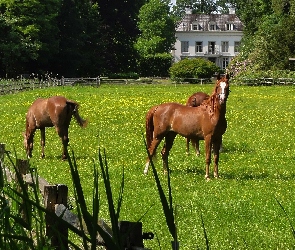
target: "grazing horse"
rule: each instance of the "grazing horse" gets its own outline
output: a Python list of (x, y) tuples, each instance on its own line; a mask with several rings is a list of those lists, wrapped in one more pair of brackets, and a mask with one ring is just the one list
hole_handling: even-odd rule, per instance
[[(186, 103), (186, 106), (195, 107), (200, 106), (203, 101), (209, 99), (209, 95), (203, 92), (197, 92), (195, 93), (189, 97)], [(198, 156), (200, 155), (199, 144), (199, 140), (191, 140), (190, 138), (186, 138), (186, 153), (189, 154), (189, 145), (190, 141), (192, 142), (192, 146), (194, 147), (196, 151), (196, 155)]]
[(67, 148), (69, 141), (68, 134), (68, 130), (72, 116), (74, 116), (78, 124), (82, 127), (86, 127), (87, 121), (82, 119), (79, 114), (78, 111), (79, 104), (75, 101), (69, 100), (64, 97), (60, 96), (54, 96), (46, 99), (40, 98), (35, 100), (28, 110), (26, 117), (26, 130), (24, 134), (24, 144), (26, 151), (26, 153), (29, 158), (32, 157), (33, 144), (33, 140), (36, 129), (40, 129), (41, 135), (41, 145), (42, 149), (41, 156), (43, 159), (45, 156), (44, 152), (45, 140), (45, 127), (55, 127), (57, 133), (62, 140), (63, 148), (62, 159), (67, 159)]
[[(164, 172), (168, 170), (168, 156), (173, 144), (173, 142), (177, 134), (195, 140), (205, 140), (206, 164), (206, 171), (205, 178), (209, 180), (209, 168), (211, 161), (211, 149), (213, 144), (214, 162), (214, 177), (218, 178), (218, 171), (219, 151), (222, 140), (222, 136), (225, 132), (227, 127), (227, 122), (225, 117), (226, 111), (226, 103), (229, 93), (229, 74), (222, 78), (218, 74), (216, 84), (210, 97), (197, 107), (190, 107), (176, 103), (166, 103), (154, 106), (147, 112), (146, 119), (146, 139), (148, 151), (150, 156), (153, 157), (160, 142), (165, 138), (165, 142), (161, 152), (162, 156)], [(148, 157), (145, 167), (144, 173), (147, 174), (150, 161), (150, 157)]]

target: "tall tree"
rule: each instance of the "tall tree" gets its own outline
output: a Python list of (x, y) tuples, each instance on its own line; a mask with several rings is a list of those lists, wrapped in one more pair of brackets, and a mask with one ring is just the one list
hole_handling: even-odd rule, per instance
[(143, 56), (145, 55), (161, 53), (169, 53), (174, 45), (175, 41), (175, 16), (171, 13), (169, 0), (151, 0), (143, 6), (140, 11), (139, 16), (139, 21), (138, 26), (141, 32), (141, 33), (135, 45), (136, 48), (139, 54)]
[(138, 14), (141, 7), (147, 0), (119, 0), (115, 1), (103, 0), (97, 0), (101, 16), (104, 35), (104, 37), (107, 41), (107, 44), (102, 55), (104, 59), (104, 64), (107, 71), (106, 73), (114, 73), (131, 72), (136, 69), (136, 52), (133, 45), (136, 40), (139, 33), (137, 25)]
[[(46, 63), (46, 58), (50, 58), (50, 52), (54, 53), (57, 49), (56, 36), (57, 31), (56, 22), (56, 17), (59, 7), (59, 0), (48, 0), (40, 1), (36, 0), (20, 1), (22, 0), (7, 1), (3, 0), (1, 3), (1, 12), (6, 24), (6, 27), (10, 27), (7, 36), (7, 45), (11, 50), (10, 54), (5, 54), (5, 50), (2, 51), (3, 56), (2, 61), (5, 61), (6, 74), (13, 76), (18, 73), (36, 72), (36, 65), (40, 66), (39, 62), (44, 66)], [(43, 62), (39, 58), (44, 58)], [(47, 56), (41, 56), (42, 54)]]
[[(295, 20), (294, 16), (295, 12), (295, 0), (274, 0), (270, 3), (265, 0), (252, 0), (252, 6), (257, 6), (252, 14), (253, 20), (246, 15), (251, 13), (244, 7), (240, 10), (242, 17), (245, 20), (247, 28), (243, 38), (243, 45), (239, 54), (235, 61), (238, 65), (241, 62), (247, 62), (247, 70), (250, 72), (261, 70), (280, 70), (289, 68), (289, 57), (295, 57), (295, 47), (294, 43), (295, 35)], [(256, 23), (252, 21), (256, 19)]]

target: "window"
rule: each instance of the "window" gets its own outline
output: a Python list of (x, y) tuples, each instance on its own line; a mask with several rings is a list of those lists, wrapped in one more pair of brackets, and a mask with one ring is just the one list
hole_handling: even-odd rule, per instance
[(199, 25), (197, 24), (193, 24), (192, 26), (192, 30), (199, 30)]
[(217, 43), (213, 42), (210, 42), (209, 40), (208, 45), (208, 50), (209, 54), (215, 54), (215, 44)]
[(197, 23), (193, 23), (192, 26), (192, 30), (202, 30), (202, 29), (201, 25)]
[(182, 53), (185, 52), (183, 53), (189, 52), (189, 41), (181, 41), (181, 51)]
[(226, 23), (226, 30), (234, 30), (234, 24), (232, 23)]
[(209, 30), (213, 31), (217, 29), (216, 24), (215, 22), (210, 22), (209, 25)]
[(225, 70), (227, 67), (229, 63), (229, 58), (226, 57), (222, 59), (222, 70)]
[(198, 40), (195, 44), (195, 51), (196, 53), (203, 52), (203, 42), (198, 42)]
[(234, 44), (234, 52), (236, 53), (240, 52), (240, 42), (239, 41), (235, 41)]
[(229, 42), (227, 41), (222, 41), (221, 44), (221, 52), (228, 52), (229, 50)]

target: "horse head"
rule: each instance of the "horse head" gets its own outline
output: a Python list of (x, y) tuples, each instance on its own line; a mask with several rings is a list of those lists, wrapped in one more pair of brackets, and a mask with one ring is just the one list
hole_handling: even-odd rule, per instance
[(217, 81), (215, 89), (216, 96), (218, 97), (219, 103), (221, 105), (225, 103), (228, 97), (230, 91), (229, 88), (229, 76), (227, 73), (224, 77), (220, 77), (220, 76), (218, 73), (217, 80)]
[(30, 158), (32, 157), (33, 145), (33, 140), (31, 136), (27, 135), (25, 134), (27, 133), (23, 133), (24, 139), (24, 145), (26, 152), (27, 156)]

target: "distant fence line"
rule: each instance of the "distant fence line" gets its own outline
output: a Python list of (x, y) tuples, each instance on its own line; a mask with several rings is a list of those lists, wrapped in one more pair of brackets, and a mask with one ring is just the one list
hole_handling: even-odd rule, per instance
[(259, 78), (251, 79), (247, 78), (243, 78), (235, 81), (240, 85), (257, 86), (263, 86), (280, 85), (291, 85), (295, 84), (295, 78)]
[(24, 91), (44, 88), (58, 86), (78, 86), (76, 85), (99, 87), (103, 83), (120, 84), (141, 83), (145, 83), (149, 84), (153, 82), (153, 78), (128, 79), (113, 79), (106, 77), (84, 78), (85, 77), (70, 78), (62, 77), (61, 79), (53, 78), (44, 79), (32, 78), (28, 78), (20, 77), (20, 79), (2, 80), (0, 80), (0, 95), (10, 94), (19, 92)]

